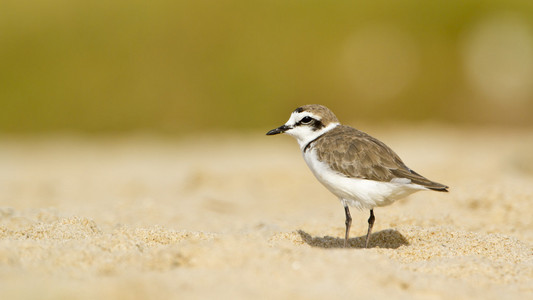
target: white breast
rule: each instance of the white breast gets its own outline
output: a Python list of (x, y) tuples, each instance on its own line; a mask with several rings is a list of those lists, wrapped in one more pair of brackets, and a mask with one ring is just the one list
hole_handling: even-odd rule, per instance
[(315, 150), (312, 148), (303, 153), (305, 161), (315, 176), (323, 185), (340, 199), (342, 203), (360, 209), (371, 209), (377, 206), (383, 206), (388, 205), (417, 191), (427, 189), (422, 186), (403, 181), (394, 180), (393, 182), (384, 182), (355, 178), (351, 178), (334, 171), (325, 163), (318, 160)]

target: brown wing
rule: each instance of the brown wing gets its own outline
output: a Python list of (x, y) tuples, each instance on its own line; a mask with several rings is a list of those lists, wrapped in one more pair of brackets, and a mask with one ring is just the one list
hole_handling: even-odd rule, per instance
[[(448, 187), (430, 180), (413, 171), (406, 166), (397, 154), (386, 145), (380, 141), (359, 130), (346, 126), (340, 125), (328, 132), (314, 142), (319, 160), (330, 162), (332, 169), (347, 176), (385, 182), (389, 182), (396, 178), (401, 178), (410, 179), (412, 183), (419, 184), (431, 189), (445, 191)], [(320, 151), (317, 149), (333, 149), (329, 151)]]

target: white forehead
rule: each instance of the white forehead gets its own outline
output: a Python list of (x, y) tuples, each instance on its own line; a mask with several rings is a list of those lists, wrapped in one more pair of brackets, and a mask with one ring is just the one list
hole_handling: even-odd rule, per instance
[(301, 112), (296, 112), (296, 111), (292, 113), (289, 119), (286, 123), (285, 125), (293, 125), (295, 124), (303, 118), (307, 116), (317, 120), (321, 120), (321, 117), (318, 116), (310, 112), (305, 111)]

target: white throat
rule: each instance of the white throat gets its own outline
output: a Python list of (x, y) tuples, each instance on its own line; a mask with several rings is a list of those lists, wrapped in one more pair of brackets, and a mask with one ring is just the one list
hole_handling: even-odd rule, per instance
[(331, 123), (319, 130), (314, 131), (307, 127), (300, 128), (298, 127), (290, 130), (286, 132), (288, 134), (294, 137), (297, 141), (302, 152), (306, 146), (311, 142), (320, 136), (331, 130), (341, 124), (336, 122), (335, 123)]

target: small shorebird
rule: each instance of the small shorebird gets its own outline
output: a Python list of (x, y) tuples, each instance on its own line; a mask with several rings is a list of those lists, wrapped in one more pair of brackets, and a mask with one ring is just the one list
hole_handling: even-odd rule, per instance
[(367, 249), (375, 218), (373, 211), (373, 207), (386, 206), (419, 190), (431, 190), (443, 192), (447, 192), (448, 186), (430, 180), (417, 173), (406, 166), (397, 154), (382, 142), (371, 136), (354, 128), (340, 124), (336, 116), (325, 106), (313, 104), (300, 107), (293, 111), (289, 119), (284, 125), (269, 131), (267, 135), (286, 133), (294, 137), (298, 142), (304, 158), (307, 164), (317, 179), (330, 191), (338, 197), (345, 209), (346, 226), (344, 247), (347, 247), (352, 218), (348, 206), (370, 210), (369, 224), (365, 243)]

